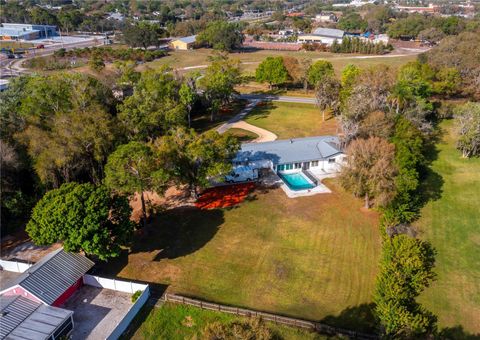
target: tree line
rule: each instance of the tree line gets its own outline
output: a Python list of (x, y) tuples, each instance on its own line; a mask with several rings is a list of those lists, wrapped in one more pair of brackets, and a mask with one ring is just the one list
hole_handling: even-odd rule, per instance
[[(2, 225), (7, 227), (16, 221), (22, 222), (35, 205), (26, 230), (35, 242), (42, 245), (62, 240), (66, 249), (72, 251), (80, 250), (103, 259), (120, 254), (120, 246), (127, 245), (136, 224), (129, 222), (131, 212), (125, 198), (138, 192), (144, 204), (143, 191), (157, 191), (160, 195), (169, 185), (186, 185), (194, 196), (199, 188), (208, 184), (208, 178), (227, 173), (232, 165), (230, 161), (238, 148), (238, 141), (229, 134), (220, 135), (216, 132), (197, 133), (191, 126), (192, 116), (207, 112), (214, 121), (218, 110), (233, 99), (233, 87), (239, 80), (238, 63), (222, 55), (215, 57), (203, 76), (192, 74), (180, 77), (167, 68), (139, 73), (129, 64), (120, 64), (115, 75), (117, 85), (131, 87), (132, 95), (120, 100), (113, 96), (112, 87), (84, 74), (62, 73), (23, 76), (12, 80), (9, 89), (0, 94), (2, 105), (1, 113), (2, 199)], [(147, 219), (147, 206), (142, 205), (142, 224)]]
[[(434, 268), (436, 251), (428, 242), (415, 238), (415, 230), (410, 224), (420, 216), (420, 210), (427, 200), (422, 185), (427, 172), (429, 150), (436, 140), (436, 125), (441, 116), (439, 112), (440, 101), (455, 97), (474, 98), (477, 94), (471, 85), (472, 79), (466, 76), (479, 71), (470, 61), (473, 56), (472, 50), (463, 49), (464, 42), (445, 40), (436, 49), (401, 67), (398, 71), (382, 65), (360, 70), (355, 65), (349, 65), (342, 71), (340, 79), (336, 78), (330, 68), (325, 68), (315, 87), (318, 107), (323, 111), (327, 110), (337, 118), (342, 131), (341, 138), (347, 157), (339, 178), (343, 187), (357, 196), (364, 198), (365, 208), (376, 207), (381, 213), (382, 255), (374, 298), (376, 314), (380, 322), (382, 332), (386, 337), (403, 338), (426, 337), (437, 333), (437, 317), (415, 300), (435, 278)], [(455, 117), (458, 128), (458, 146), (464, 157), (479, 156), (480, 125), (479, 104), (470, 102), (456, 107), (447, 117)], [(444, 60), (437, 59), (448, 48), (455, 53)], [(467, 33), (463, 33), (467, 38), (474, 39)]]

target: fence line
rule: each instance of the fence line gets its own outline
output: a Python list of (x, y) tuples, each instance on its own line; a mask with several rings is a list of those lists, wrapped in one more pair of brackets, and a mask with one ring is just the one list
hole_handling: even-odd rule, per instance
[(332, 335), (342, 335), (359, 339), (379, 339), (379, 337), (375, 335), (352, 331), (331, 326), (317, 322), (310, 321), (257, 311), (249, 309), (228, 306), (185, 297), (180, 295), (166, 293), (161, 297), (164, 301), (194, 306), (203, 309), (222, 312), (247, 317), (259, 317), (266, 321), (273, 322), (279, 324), (313, 330), (317, 332)]
[(110, 279), (93, 275), (85, 274), (83, 277), (83, 282), (84, 284), (96, 287), (101, 288), (109, 289), (128, 293), (133, 294), (137, 291), (143, 291), (148, 288), (148, 284), (144, 284), (136, 283), (131, 281), (127, 281), (115, 279)]
[(32, 263), (28, 263), (17, 261), (8, 260), (4, 260), (0, 259), (0, 268), (3, 270), (13, 272), (22, 273), (24, 272), (33, 265)]

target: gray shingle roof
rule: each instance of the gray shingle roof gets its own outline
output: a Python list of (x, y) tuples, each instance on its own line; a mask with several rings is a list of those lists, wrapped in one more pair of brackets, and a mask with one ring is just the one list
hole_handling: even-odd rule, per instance
[(47, 306), (17, 295), (15, 296), (0, 296), (0, 339), (46, 339), (74, 312), (55, 307)]
[(94, 264), (91, 260), (80, 254), (66, 252), (61, 248), (46, 256), (26, 271), (14, 281), (12, 285), (19, 285), (41, 300), (50, 305), (54, 303), (63, 293), (86, 273)]
[(241, 149), (237, 154), (234, 160), (238, 162), (249, 161), (256, 161), (268, 159), (272, 161), (274, 165), (279, 164), (291, 163), (327, 159), (342, 152), (338, 137), (334, 136), (320, 136), (314, 137), (299, 138), (287, 140), (278, 140), (270, 142), (258, 143), (250, 143), (242, 144)]
[(344, 30), (325, 28), (318, 28), (313, 31), (314, 36), (315, 35), (341, 39), (344, 35)]

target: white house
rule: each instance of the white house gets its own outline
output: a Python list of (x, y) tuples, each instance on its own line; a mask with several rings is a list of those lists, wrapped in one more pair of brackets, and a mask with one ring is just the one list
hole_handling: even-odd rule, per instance
[(331, 13), (320, 13), (322, 14), (317, 14), (315, 17), (315, 21), (318, 22), (337, 22), (338, 20), (337, 16), (335, 14)]
[(233, 161), (234, 165), (247, 165), (253, 168), (260, 169), (271, 169), (278, 173), (290, 173), (299, 172), (303, 170), (309, 170), (313, 172), (334, 173), (339, 171), (345, 156), (340, 146), (339, 138), (335, 136), (318, 136), (316, 137), (310, 137), (281, 140), (259, 143), (244, 143)]

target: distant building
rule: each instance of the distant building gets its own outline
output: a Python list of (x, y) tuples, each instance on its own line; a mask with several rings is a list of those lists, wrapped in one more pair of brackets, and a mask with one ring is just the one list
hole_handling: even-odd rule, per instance
[(283, 30), (279, 30), (278, 35), (283, 37), (290, 36), (294, 34), (294, 30), (292, 29), (285, 29)]
[(345, 34), (344, 30), (325, 28), (316, 28), (312, 33), (308, 34), (303, 34), (298, 36), (297, 42), (302, 43), (319, 43), (324, 44), (328, 46), (332, 45), (335, 40), (340, 41), (342, 40)]
[(57, 26), (51, 25), (20, 24), (12, 23), (2, 23), (2, 27), (0, 27), (0, 40), (30, 40), (53, 37), (58, 35), (57, 30)]
[(430, 3), (428, 7), (405, 6), (399, 6), (393, 7), (397, 10), (410, 13), (432, 13), (430, 14), (436, 13), (440, 11), (440, 6)]
[(335, 14), (331, 13), (322, 13), (315, 16), (315, 21), (318, 22), (337, 22), (338, 20), (337, 16)]
[(118, 21), (123, 22), (125, 20), (125, 16), (118, 11), (118, 9), (114, 12), (107, 13), (107, 15), (106, 19)]
[(171, 48), (175, 50), (189, 50), (194, 48), (195, 46), (196, 39), (196, 35), (191, 35), (193, 36), (189, 36), (176, 39), (172, 40), (170, 43)]
[(331, 6), (336, 7), (360, 7), (369, 4), (373, 4), (377, 1), (375, 0), (364, 0), (366, 1), (358, 0), (353, 0), (349, 3), (342, 3), (334, 4)]

